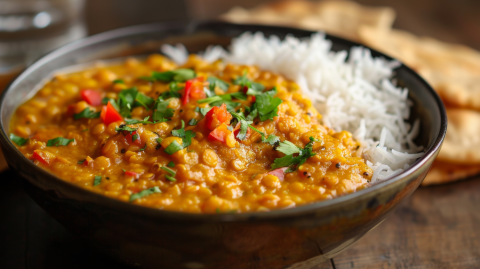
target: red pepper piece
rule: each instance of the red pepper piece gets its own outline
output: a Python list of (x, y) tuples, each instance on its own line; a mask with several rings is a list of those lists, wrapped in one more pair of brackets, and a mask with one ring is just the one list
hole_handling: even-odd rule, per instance
[(112, 106), (110, 102), (108, 102), (108, 104), (102, 108), (101, 114), (101, 118), (106, 125), (108, 126), (109, 124), (114, 122), (123, 120), (123, 118), (116, 109)]
[(202, 77), (198, 77), (186, 81), (185, 87), (184, 89), (184, 93), (182, 97), (182, 104), (185, 105), (189, 102), (189, 98), (191, 97), (195, 99), (202, 99), (206, 97), (206, 95), (203, 89), (204, 85), (204, 78)]
[(281, 181), (285, 180), (284, 179), (285, 172), (288, 168), (289, 167), (284, 167), (282, 168), (278, 168), (267, 173), (266, 172), (267, 176), (269, 174), (277, 177)]
[(49, 165), (51, 161), (52, 161), (57, 157), (53, 154), (48, 152), (38, 151), (40, 150), (35, 150), (32, 157), (42, 163), (46, 165)]
[(223, 123), (230, 123), (232, 116), (227, 110), (226, 104), (223, 104), (219, 107), (214, 107), (206, 114), (205, 118), (206, 122), (206, 126), (211, 130), (213, 130), (218, 126)]
[(125, 176), (130, 176), (136, 179), (139, 177), (139, 174), (135, 172), (131, 171), (126, 171), (125, 174)]
[[(142, 145), (140, 137), (137, 133), (136, 131), (131, 132), (125, 131), (123, 132), (128, 143), (133, 144)], [(135, 140), (133, 139), (135, 136)]]
[(101, 93), (97, 91), (93, 90), (82, 90), (81, 92), (81, 96), (83, 100), (87, 102), (89, 104), (94, 106), (98, 106), (101, 105), (102, 100)]
[(223, 123), (220, 125), (212, 131), (209, 134), (207, 138), (211, 141), (217, 141), (222, 143), (226, 143), (227, 136), (232, 133), (230, 132), (232, 131), (228, 130), (228, 126), (224, 123)]

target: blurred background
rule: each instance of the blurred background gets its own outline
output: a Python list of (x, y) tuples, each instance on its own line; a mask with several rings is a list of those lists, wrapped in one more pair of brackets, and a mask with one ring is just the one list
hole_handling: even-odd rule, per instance
[[(61, 45), (82, 37), (125, 26), (154, 22), (174, 20), (180, 21), (216, 19), (234, 7), (240, 7), (250, 9), (260, 5), (275, 2), (271, 0), (116, 0), (0, 0), (0, 79), (0, 87), (16, 73), (24, 67), (47, 52)], [(406, 0), (402, 1), (388, 0), (356, 0), (360, 4), (374, 7), (379, 6), (387, 6), (393, 8), (397, 15), (393, 26), (421, 36), (426, 35), (445, 41), (467, 45), (480, 50), (480, 21), (478, 17), (480, 10), (480, 1), (474, 0), (459, 0), (455, 1), (441, 0)]]

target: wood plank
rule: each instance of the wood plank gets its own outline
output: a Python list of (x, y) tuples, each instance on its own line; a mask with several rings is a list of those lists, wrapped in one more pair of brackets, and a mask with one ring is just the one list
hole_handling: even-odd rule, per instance
[(357, 269), (370, 268), (478, 268), (480, 261), (480, 177), (452, 184), (422, 188), (416, 191), (410, 199), (396, 211), (382, 224), (354, 245), (333, 259), (336, 269), (353, 268)]

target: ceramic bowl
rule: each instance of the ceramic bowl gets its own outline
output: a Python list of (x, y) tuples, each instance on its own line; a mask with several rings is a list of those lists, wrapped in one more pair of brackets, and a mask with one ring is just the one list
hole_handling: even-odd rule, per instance
[[(91, 243), (92, 247), (128, 264), (145, 268), (261, 268), (310, 268), (331, 258), (352, 244), (384, 220), (398, 205), (412, 194), (424, 178), (438, 153), (445, 135), (447, 122), (444, 106), (434, 90), (419, 76), (404, 64), (395, 70), (395, 79), (403, 86), (409, 89), (409, 97), (413, 102), (412, 117), (421, 119), (421, 130), (416, 142), (425, 148), (425, 155), (404, 172), (392, 178), (346, 196), (289, 209), (265, 212), (234, 214), (193, 214), (158, 210), (127, 203), (85, 190), (63, 180), (35, 165), (20, 153), (8, 138), (10, 120), (16, 108), (33, 95), (41, 81), (54, 71), (68, 66), (100, 60), (135, 55), (145, 55), (159, 51), (160, 44), (184, 43), (190, 52), (200, 51), (212, 44), (229, 45), (231, 38), (247, 31), (261, 31), (268, 35), (307, 37), (314, 32), (290, 28), (254, 25), (240, 25), (218, 22), (201, 23), (162, 23), (137, 26), (107, 32), (80, 40), (56, 50), (42, 58), (29, 67), (4, 91), (0, 102), (1, 120), (0, 143), (10, 168), (20, 174), (26, 191), (45, 211), (71, 231), (82, 236)], [(326, 36), (333, 42), (333, 51), (346, 50), (359, 44), (332, 36)], [(391, 58), (373, 50), (373, 56)]]

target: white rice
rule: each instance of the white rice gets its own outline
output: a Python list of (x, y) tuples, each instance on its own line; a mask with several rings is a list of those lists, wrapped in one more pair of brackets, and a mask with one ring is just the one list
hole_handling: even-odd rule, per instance
[[(353, 47), (348, 54), (346, 51), (335, 52), (331, 51), (331, 41), (325, 39), (324, 33), (317, 33), (303, 40), (288, 35), (283, 41), (275, 35), (267, 38), (260, 32), (253, 34), (247, 32), (232, 41), (230, 50), (226, 51), (219, 46), (211, 46), (201, 56), (210, 63), (219, 59), (238, 64), (255, 65), (263, 69), (278, 73), (297, 82), (304, 92), (313, 102), (318, 111), (323, 115), (323, 124), (337, 131), (346, 130), (352, 133), (362, 146), (357, 154), (365, 158), (368, 164), (374, 171), (372, 182), (389, 178), (399, 174), (424, 153), (418, 153), (423, 149), (412, 142), (418, 134), (420, 122), (416, 120), (412, 126), (406, 121), (410, 115), (411, 102), (407, 99), (408, 90), (397, 87), (391, 79), (394, 69), (400, 65), (397, 61), (389, 61), (383, 58), (373, 58), (368, 49), (361, 47)], [(183, 64), (187, 59), (187, 51), (183, 45), (174, 46), (166, 45), (162, 46), (162, 52), (179, 64)]]

